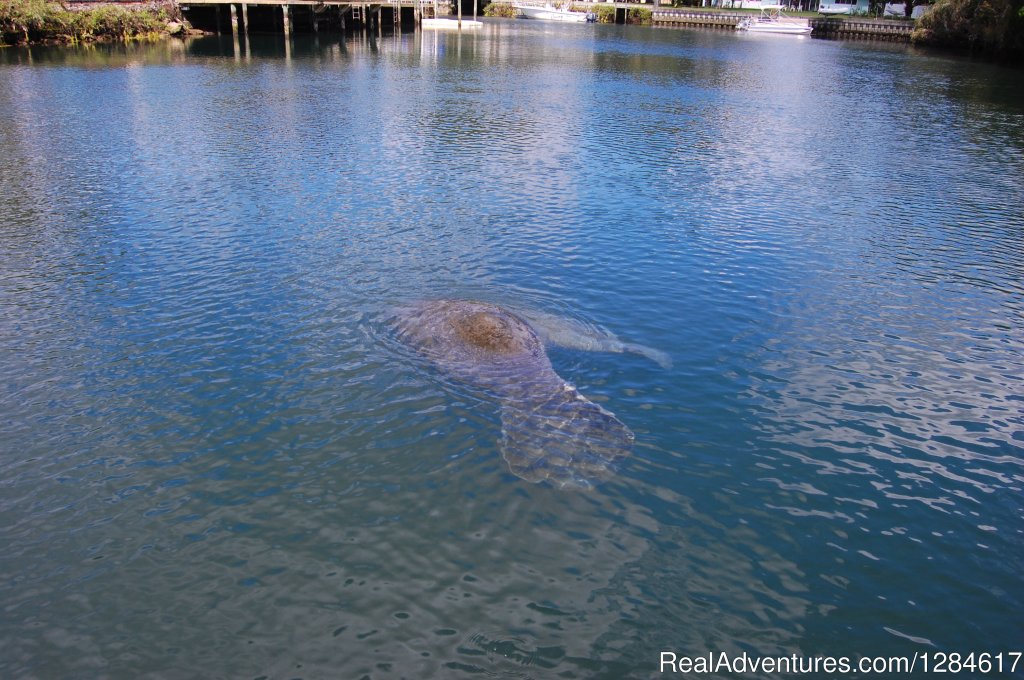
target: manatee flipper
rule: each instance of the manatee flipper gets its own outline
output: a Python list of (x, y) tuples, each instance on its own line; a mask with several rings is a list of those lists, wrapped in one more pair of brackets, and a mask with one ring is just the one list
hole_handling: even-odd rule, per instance
[(571, 349), (585, 351), (638, 354), (656, 363), (664, 369), (669, 369), (673, 366), (671, 357), (665, 352), (639, 344), (623, 342), (609, 331), (598, 326), (537, 311), (516, 309), (517, 313), (528, 321), (545, 344)]
[(502, 403), (501, 418), (502, 428), (501, 451), (512, 472), (523, 479), (534, 482), (546, 479), (560, 486), (590, 487), (593, 481), (605, 478), (614, 471), (617, 461), (630, 453), (635, 435), (610, 412), (585, 398), (567, 384), (542, 400), (535, 394), (528, 400), (509, 400)]
[(632, 343), (622, 343), (622, 349), (618, 351), (638, 354), (654, 362), (664, 369), (671, 369), (674, 364), (670, 355), (663, 351), (643, 345)]

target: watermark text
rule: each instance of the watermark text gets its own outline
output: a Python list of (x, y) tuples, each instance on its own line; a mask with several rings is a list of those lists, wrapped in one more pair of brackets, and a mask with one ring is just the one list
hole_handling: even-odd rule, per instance
[(987, 674), (1015, 673), (1018, 669), (1024, 670), (1024, 652), (977, 653), (917, 652), (912, 655), (898, 656), (802, 656), (795, 654), (788, 656), (752, 656), (745, 653), (737, 654), (711, 652), (698, 656), (682, 655), (669, 651), (661, 651), (658, 670), (663, 673), (691, 674), (695, 675), (724, 673), (757, 675), (762, 674), (794, 675), (826, 673), (831, 674), (848, 674), (852, 673), (890, 675), (916, 673), (954, 674), (958, 673)]

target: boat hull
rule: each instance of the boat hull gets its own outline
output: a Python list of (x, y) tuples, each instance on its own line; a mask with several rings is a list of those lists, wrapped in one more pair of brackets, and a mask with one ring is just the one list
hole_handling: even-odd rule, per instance
[(813, 29), (807, 21), (783, 15), (783, 7), (776, 5), (767, 5), (762, 8), (760, 16), (756, 18), (750, 17), (742, 20), (736, 25), (736, 29), (754, 33), (764, 33), (794, 35), (810, 35)]
[(796, 35), (810, 35), (813, 29), (809, 26), (790, 25), (778, 24), (755, 24), (743, 29), (750, 33), (766, 33)]
[[(421, 22), (421, 27), (425, 29), (452, 30), (460, 30), (459, 21), (456, 19), (442, 18), (424, 18)], [(464, 19), (461, 22), (461, 28), (466, 29), (481, 28), (483, 24), (480, 20)]]
[(557, 21), (579, 23), (586, 23), (589, 19), (586, 13), (562, 10), (546, 7), (515, 5), (514, 7), (522, 18), (550, 21)]

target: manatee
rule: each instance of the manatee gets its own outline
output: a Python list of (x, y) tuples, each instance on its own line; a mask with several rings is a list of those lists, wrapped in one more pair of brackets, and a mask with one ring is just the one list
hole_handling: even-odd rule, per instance
[(606, 349), (610, 351), (634, 351), (664, 363), (668, 357), (649, 348), (617, 342), (612, 335), (585, 332), (584, 328), (554, 321), (554, 317), (534, 315), (536, 327), (527, 314), (485, 302), (462, 300), (437, 300), (415, 303), (399, 310), (397, 321), (399, 339), (423, 354), (435, 366), (460, 381), (493, 394), (499, 403), (502, 432), (500, 450), (512, 473), (532, 483), (547, 480), (559, 486), (588, 487), (612, 471), (617, 461), (630, 453), (635, 435), (616, 416), (583, 396), (553, 370), (545, 349), (545, 341), (582, 349)]

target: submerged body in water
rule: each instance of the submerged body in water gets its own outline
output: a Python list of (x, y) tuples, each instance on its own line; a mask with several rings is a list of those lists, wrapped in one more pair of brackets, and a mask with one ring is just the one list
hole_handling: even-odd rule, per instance
[(545, 342), (578, 349), (641, 353), (667, 366), (668, 357), (652, 349), (619, 341), (612, 336), (585, 332), (583, 328), (547, 315), (518, 313), (490, 303), (458, 300), (423, 301), (400, 310), (398, 325), (401, 339), (427, 356), (435, 365), (465, 383), (484, 389), (497, 397), (501, 404), (502, 454), (514, 474), (531, 482), (548, 480), (561, 486), (585, 487), (606, 475), (631, 449), (635, 435), (609, 411), (585, 398), (553, 370), (545, 349)]

